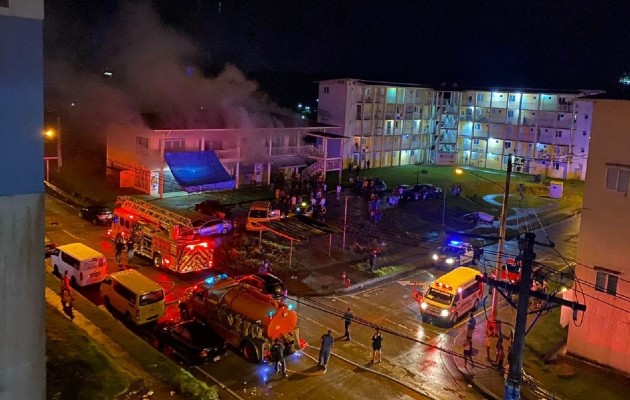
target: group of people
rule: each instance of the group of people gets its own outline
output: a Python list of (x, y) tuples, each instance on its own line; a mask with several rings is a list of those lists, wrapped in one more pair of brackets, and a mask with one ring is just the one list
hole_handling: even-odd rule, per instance
[[(504, 336), (501, 331), (496, 332), (490, 325), (486, 331), (486, 335), (484, 344), (486, 348), (486, 360), (495, 365), (498, 369), (503, 370), (506, 357), (506, 353), (504, 341)], [(475, 364), (473, 356), (475, 352), (473, 345), (473, 334), (476, 327), (476, 321), (473, 313), (471, 310), (466, 328), (466, 334), (463, 348), (464, 367), (467, 368), (469, 364), (474, 368)], [(510, 359), (512, 350), (512, 334), (508, 337), (507, 354), (508, 361)], [(494, 353), (494, 357), (491, 357), (492, 337), (497, 336)]]
[(135, 244), (133, 236), (129, 236), (126, 240), (123, 234), (116, 237), (114, 248), (115, 246), (115, 256), (119, 270), (124, 270), (125, 268), (123, 264), (123, 253), (126, 252), (127, 256), (127, 264), (132, 264), (134, 256)]
[(451, 186), (451, 195), (459, 197), (461, 194), (462, 190), (461, 185), (457, 185), (453, 184)]

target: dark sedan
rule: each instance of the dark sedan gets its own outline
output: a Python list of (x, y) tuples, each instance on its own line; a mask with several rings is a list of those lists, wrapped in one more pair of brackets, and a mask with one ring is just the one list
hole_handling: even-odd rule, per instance
[(208, 199), (201, 202), (195, 205), (195, 211), (208, 215), (221, 219), (232, 219), (232, 212), (230, 208), (217, 200)]
[(114, 214), (108, 207), (95, 205), (91, 206), (84, 207), (79, 210), (79, 217), (80, 217), (89, 221), (94, 225), (103, 224), (103, 225), (111, 223)]
[(218, 361), (226, 356), (227, 348), (226, 342), (211, 328), (205, 322), (196, 320), (181, 321), (168, 320), (157, 325), (153, 345), (167, 355), (176, 355), (189, 365), (199, 365), (211, 361)]
[(418, 199), (424, 199), (422, 200), (431, 199), (438, 199), (442, 197), (442, 189), (438, 187), (434, 186), (430, 184), (417, 184), (412, 187), (411, 192), (413, 193), (414, 199), (417, 196)]
[(282, 300), (286, 298), (288, 294), (287, 290), (282, 281), (274, 275), (270, 274), (252, 274), (248, 275), (236, 276), (234, 279), (260, 289), (263, 293), (271, 295), (275, 300)]

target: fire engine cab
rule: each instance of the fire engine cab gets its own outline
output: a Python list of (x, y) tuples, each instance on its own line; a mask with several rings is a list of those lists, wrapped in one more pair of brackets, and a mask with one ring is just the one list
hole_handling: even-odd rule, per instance
[(190, 219), (142, 200), (128, 196), (118, 196), (111, 228), (108, 233), (113, 240), (127, 239), (132, 238), (135, 246), (134, 253), (150, 259), (156, 268), (166, 268), (178, 273), (187, 273), (212, 268), (213, 264), (213, 244), (206, 240), (202, 240), (195, 233)]

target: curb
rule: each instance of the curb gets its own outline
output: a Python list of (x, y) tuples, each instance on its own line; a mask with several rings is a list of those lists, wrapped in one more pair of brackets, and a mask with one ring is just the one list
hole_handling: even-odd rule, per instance
[(412, 275), (420, 269), (426, 268), (426, 265), (421, 267), (414, 267), (407, 270), (392, 274), (390, 274), (380, 277), (374, 278), (355, 284), (349, 286), (349, 287), (335, 290), (330, 294), (348, 294), (355, 291), (371, 286), (375, 285), (379, 283), (388, 283), (392, 281)]

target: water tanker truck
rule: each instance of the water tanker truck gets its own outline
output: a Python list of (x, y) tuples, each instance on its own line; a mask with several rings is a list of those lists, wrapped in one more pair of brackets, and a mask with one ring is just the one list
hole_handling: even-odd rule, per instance
[(297, 322), (297, 313), (287, 305), (274, 299), (269, 295), (261, 293), (259, 289), (222, 274), (207, 279), (186, 290), (179, 303), (179, 308), (182, 319), (198, 318), (207, 321), (223, 339), (232, 346), (240, 351), (245, 359), (251, 362), (260, 362), (269, 356), (270, 350), (274, 340), (279, 339), (284, 345), (287, 355), (306, 347), (306, 343), (299, 338), (299, 330), (296, 326)]

